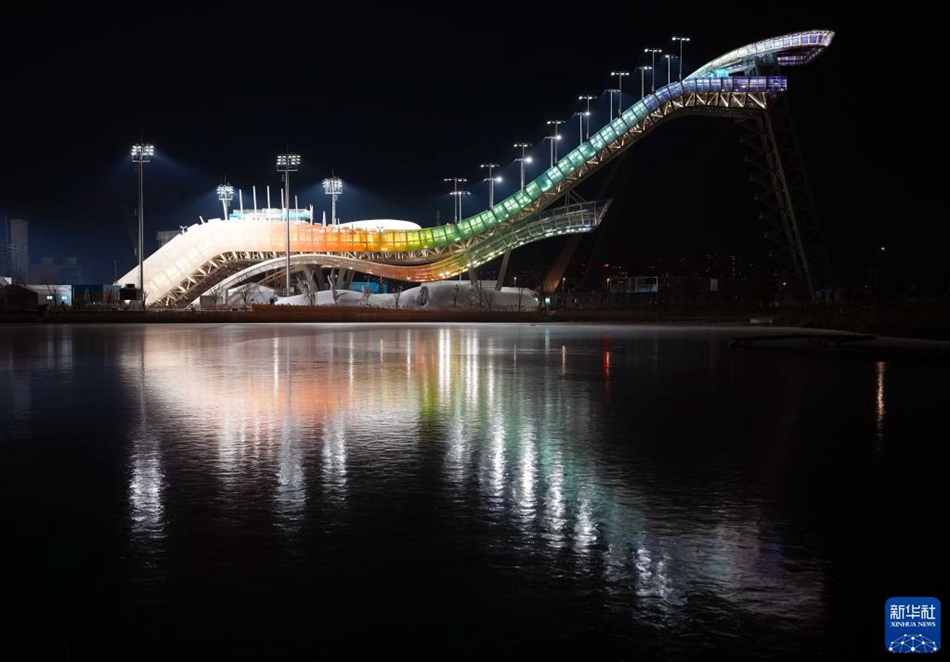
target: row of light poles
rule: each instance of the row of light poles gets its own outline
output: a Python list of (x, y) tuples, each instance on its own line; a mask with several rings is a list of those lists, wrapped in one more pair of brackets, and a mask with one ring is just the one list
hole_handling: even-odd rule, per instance
[[(592, 95), (580, 95), (577, 100), (586, 102), (585, 110), (573, 113), (572, 117), (578, 117), (579, 143), (590, 139), (590, 104), (596, 97)], [(631, 75), (629, 71), (611, 71), (610, 75), (617, 78), (617, 87), (607, 89), (609, 96), (610, 120), (614, 120), (614, 95), (617, 94), (616, 118), (622, 115), (622, 79)], [(652, 64), (637, 66), (641, 74), (641, 97), (645, 96), (645, 73), (651, 71), (651, 92), (655, 92), (655, 60), (657, 55), (664, 53), (660, 48), (645, 48), (643, 52), (650, 55)], [(542, 139), (549, 142), (550, 168), (557, 162), (557, 143), (561, 138), (557, 128), (566, 122), (562, 120), (549, 120), (545, 123), (552, 128), (552, 133)], [(456, 224), (461, 217), (461, 197), (470, 193), (458, 188), (458, 184), (467, 182), (464, 178), (453, 177), (444, 179), (454, 185), (449, 194), (455, 197), (454, 216)], [(527, 143), (515, 143), (513, 147), (520, 150), (520, 156), (514, 159), (519, 163), (521, 191), (525, 189), (525, 164), (532, 161), (531, 157), (526, 155), (525, 150), (532, 146)], [(494, 184), (501, 181), (501, 177), (493, 176), (493, 171), (499, 164), (487, 163), (479, 166), (488, 170), (488, 176), (484, 181), (489, 182), (489, 207), (494, 207)], [(682, 81), (682, 66), (683, 44), (690, 41), (690, 37), (674, 36), (670, 39), (679, 46), (679, 80)], [(677, 56), (670, 54), (662, 54), (667, 61), (667, 84), (671, 83), (671, 62)]]

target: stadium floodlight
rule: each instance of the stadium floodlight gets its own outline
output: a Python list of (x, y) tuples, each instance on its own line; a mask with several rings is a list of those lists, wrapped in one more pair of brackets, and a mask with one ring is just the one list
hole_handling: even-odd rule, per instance
[(343, 190), (342, 180), (334, 175), (329, 178), (323, 180), (322, 184), (325, 194), (331, 196), (331, 225), (338, 225), (338, 220), (336, 214), (336, 204), (338, 197), (342, 194)]
[(234, 196), (234, 189), (232, 185), (226, 184), (222, 184), (217, 187), (217, 197), (222, 202), (223, 210), (223, 220), (228, 220), (228, 207)]
[(154, 154), (154, 146), (146, 143), (137, 143), (131, 147), (131, 158), (135, 165), (138, 177), (138, 264), (138, 300), (142, 303), (138, 304), (144, 309), (145, 300), (144, 295), (144, 166)]
[(290, 265), (290, 173), (296, 171), (300, 165), (301, 159), (299, 154), (288, 153), (278, 155), (276, 164), (278, 172), (284, 173), (284, 195), (286, 230), (286, 266), (285, 289), (285, 296), (291, 296)]

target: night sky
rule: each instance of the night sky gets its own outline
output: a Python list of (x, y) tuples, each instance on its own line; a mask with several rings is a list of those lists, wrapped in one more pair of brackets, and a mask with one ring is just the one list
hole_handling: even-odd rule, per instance
[[(121, 274), (135, 265), (137, 184), (128, 148), (141, 139), (155, 144), (157, 155), (145, 169), (146, 253), (156, 249), (155, 233), (221, 214), (213, 188), (226, 180), (242, 191), (248, 208), (254, 184), (262, 207), (268, 184), (276, 207), (281, 184), (274, 157), (285, 150), (301, 153), (303, 164), (290, 183), (301, 204), (330, 210), (319, 181), (335, 172), (345, 183), (337, 213), (343, 222), (368, 218), (400, 218), (427, 226), (453, 219), (447, 177), (467, 177), (472, 195), (464, 200), (465, 217), (488, 206), (482, 163), (495, 162), (506, 182), (495, 186), (497, 200), (518, 186), (515, 142), (534, 143), (535, 166), (548, 163), (547, 120), (564, 120), (565, 139), (576, 141), (580, 93), (597, 95), (591, 127), (596, 131), (608, 113), (605, 89), (617, 86), (611, 70), (626, 70), (624, 105), (632, 103), (641, 86), (636, 66), (648, 63), (645, 46), (678, 53), (669, 37), (685, 34), (684, 74), (730, 49), (778, 34), (816, 28), (836, 30), (831, 49), (810, 65), (788, 69), (789, 96), (819, 216), (836, 272), (859, 280), (883, 244), (896, 259), (928, 266), (938, 254), (930, 237), (938, 212), (928, 200), (936, 180), (923, 158), (930, 147), (928, 111), (911, 112), (903, 95), (925, 74), (900, 52), (913, 17), (852, 15), (828, 2), (712, 4), (702, 11), (683, 3), (439, 3), (437, 12), (400, 3), (235, 4), (70, 2), (66, 0), (33, 0), (5, 3), (0, 24), (0, 56), (4, 64), (4, 119), (0, 131), (0, 214), (30, 221), (30, 257), (75, 255), (89, 265), (91, 278), (111, 279), (114, 261)], [(636, 269), (652, 257), (712, 251), (753, 254), (765, 245), (737, 127), (731, 120), (695, 117), (674, 120), (655, 131), (590, 181), (587, 194), (616, 200), (602, 227), (584, 245), (590, 259), (626, 262)], [(665, 65), (658, 59), (657, 84), (666, 82)]]

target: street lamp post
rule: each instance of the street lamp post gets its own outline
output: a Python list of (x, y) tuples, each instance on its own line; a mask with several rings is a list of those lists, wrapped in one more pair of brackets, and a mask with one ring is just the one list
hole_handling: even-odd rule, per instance
[(138, 294), (140, 305), (144, 310), (144, 187), (144, 166), (154, 154), (154, 146), (150, 144), (139, 143), (132, 146), (131, 155), (132, 160), (136, 165), (138, 180), (138, 257), (139, 264), (138, 275)]
[(655, 55), (662, 52), (662, 50), (657, 48), (645, 48), (643, 53), (649, 53), (651, 57), (651, 63), (650, 67), (651, 71), (651, 92), (655, 92)]
[(454, 177), (450, 178), (445, 178), (444, 181), (453, 183), (453, 189), (449, 194), (455, 197), (454, 203), (454, 221), (457, 225), (461, 216), (461, 195), (469, 192), (465, 191), (461, 191), (458, 187), (459, 183), (463, 183), (467, 182), (467, 178)]
[(579, 111), (572, 114), (572, 117), (578, 117), (579, 127), (579, 144), (582, 144), (584, 141), (584, 119), (585, 115), (583, 111)]
[(666, 53), (663, 57), (667, 60), (667, 69), (668, 75), (667, 82), (668, 86), (671, 82), (671, 61), (675, 56)]
[(520, 162), (520, 187), (523, 191), (525, 187), (525, 162), (531, 162), (531, 157), (525, 155), (525, 149), (531, 146), (529, 143), (517, 143), (512, 146), (515, 148), (520, 148), (521, 152), (521, 156), (515, 159), (515, 160)]
[(558, 126), (565, 122), (562, 120), (548, 120), (546, 124), (553, 127), (551, 136), (547, 137), (551, 142), (551, 147), (550, 152), (551, 158), (550, 163), (550, 167), (553, 167), (557, 160), (557, 156), (556, 141), (561, 139), (558, 133)]
[(222, 202), (223, 210), (223, 220), (228, 220), (228, 211), (229, 203), (233, 200), (234, 194), (233, 186), (226, 184), (222, 184), (217, 187), (217, 197)]
[[(643, 65), (638, 67), (641, 72), (641, 98), (645, 97), (645, 85), (644, 83), (645, 79), (645, 72), (648, 70), (652, 70), (652, 67), (648, 65)], [(651, 76), (652, 79), (652, 73)]]
[(619, 95), (620, 90), (617, 88), (609, 88), (605, 90), (608, 94), (610, 110), (610, 119), (613, 120), (613, 103), (614, 95), (617, 94)]
[(277, 170), (284, 174), (284, 196), (286, 231), (286, 263), (285, 286), (285, 296), (290, 296), (291, 292), (290, 270), (291, 272), (290, 258), (290, 173), (296, 171), (300, 164), (300, 154), (285, 153), (277, 156)]
[(589, 125), (591, 112), (590, 111), (590, 102), (596, 98), (592, 95), (582, 95), (577, 98), (581, 101), (586, 101), (585, 117), (586, 117), (586, 128), (585, 132), (586, 138), (588, 141), (590, 137), (589, 132)]
[[(629, 72), (623, 71), (612, 71), (610, 76), (616, 76), (618, 79), (618, 86), (617, 90), (618, 94), (618, 107), (617, 118), (622, 114), (622, 83), (623, 77), (629, 76)], [(612, 114), (612, 108), (611, 110), (611, 116)]]
[(493, 169), (499, 167), (499, 165), (494, 163), (488, 163), (486, 164), (481, 164), (479, 168), (486, 168), (488, 171), (488, 177), (484, 180), (489, 183), (489, 207), (493, 209), (494, 203), (494, 196), (493, 194), (495, 182), (501, 182), (501, 177), (493, 176)]
[(673, 36), (671, 41), (679, 42), (679, 80), (682, 81), (682, 65), (683, 43), (691, 41), (689, 37)]

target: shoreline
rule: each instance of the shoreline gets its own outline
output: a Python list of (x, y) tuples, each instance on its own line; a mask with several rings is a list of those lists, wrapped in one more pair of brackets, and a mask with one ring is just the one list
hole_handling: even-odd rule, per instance
[(305, 324), (418, 323), (441, 324), (467, 323), (528, 324), (609, 324), (655, 326), (731, 327), (735, 332), (729, 346), (736, 351), (774, 351), (827, 356), (858, 357), (877, 360), (912, 359), (942, 362), (950, 358), (950, 314), (867, 311), (846, 312), (821, 310), (729, 311), (704, 310), (698, 315), (696, 310), (654, 309), (647, 310), (573, 309), (550, 311), (490, 311), (482, 309), (438, 310), (402, 309), (355, 306), (284, 306), (260, 305), (244, 310), (59, 311), (39, 313), (0, 313), (0, 326), (92, 324)]
[(721, 325), (745, 326), (754, 328), (793, 327), (804, 329), (824, 329), (881, 336), (950, 341), (950, 312), (804, 309), (725, 309), (670, 308), (570, 309), (518, 311), (469, 308), (447, 309), (395, 308), (363, 306), (290, 306), (254, 305), (245, 309), (215, 310), (88, 310), (0, 312), (0, 325), (26, 323), (43, 324), (186, 323), (356, 323), (364, 322), (487, 323), (553, 323), (560, 322), (591, 323)]

